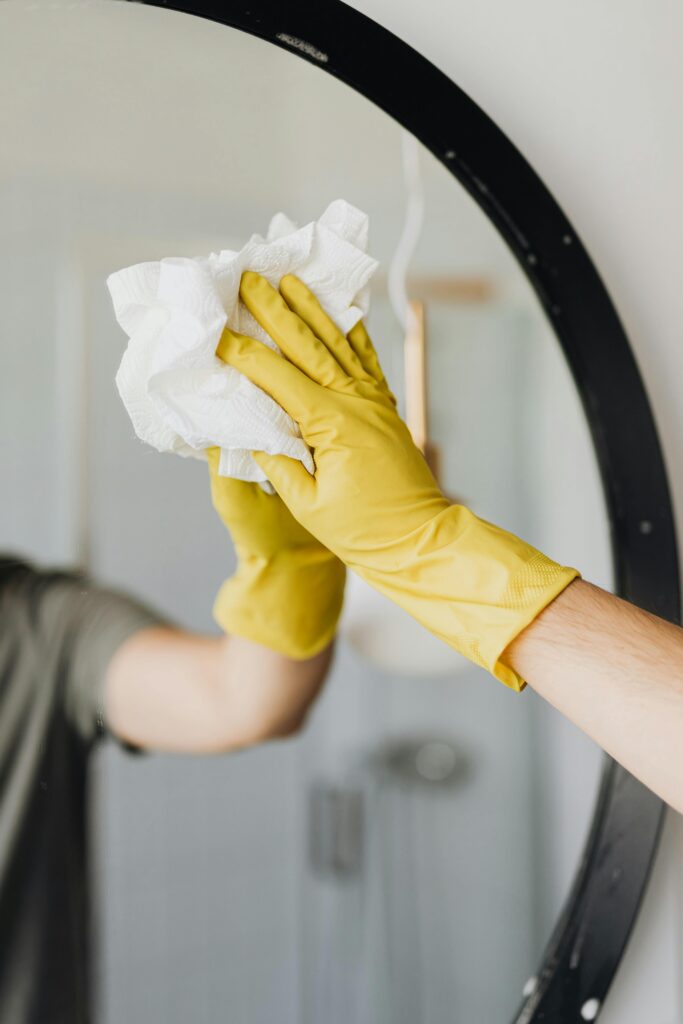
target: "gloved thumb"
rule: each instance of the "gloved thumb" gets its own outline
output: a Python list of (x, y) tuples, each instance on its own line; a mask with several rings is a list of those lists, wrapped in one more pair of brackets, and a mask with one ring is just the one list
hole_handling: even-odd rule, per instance
[(300, 461), (284, 455), (277, 455), (254, 451), (252, 455), (257, 464), (266, 474), (276, 491), (292, 512), (296, 506), (312, 497), (315, 486), (315, 479), (302, 464)]

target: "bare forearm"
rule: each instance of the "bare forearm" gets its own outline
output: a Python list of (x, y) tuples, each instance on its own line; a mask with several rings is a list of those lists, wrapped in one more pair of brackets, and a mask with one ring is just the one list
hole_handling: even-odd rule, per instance
[(331, 646), (312, 658), (300, 662), (239, 637), (209, 637), (164, 629), (152, 629), (135, 634), (120, 648), (110, 665), (106, 681), (106, 715), (109, 728), (122, 740), (148, 749), (202, 753), (230, 751), (291, 734), (300, 727), (325, 678), (332, 655)]
[(606, 751), (677, 810), (683, 811), (683, 630), (652, 615), (584, 581), (576, 580), (508, 647), (503, 660), (517, 671), (535, 690), (596, 741)]
[(332, 658), (333, 645), (329, 645), (320, 653), (311, 658), (300, 660), (288, 657), (240, 637), (225, 637), (218, 667), (219, 685), (223, 690), (223, 704), (229, 714), (233, 715), (237, 732), (250, 743), (291, 735), (301, 727), (326, 678)]

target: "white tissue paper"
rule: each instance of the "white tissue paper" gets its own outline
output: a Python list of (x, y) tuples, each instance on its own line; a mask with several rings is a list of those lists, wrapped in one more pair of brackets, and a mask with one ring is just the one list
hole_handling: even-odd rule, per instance
[(247, 270), (259, 272), (276, 288), (284, 275), (294, 273), (310, 288), (339, 328), (346, 334), (368, 310), (368, 283), (378, 265), (367, 253), (368, 217), (341, 199), (330, 204), (320, 219), (300, 229), (282, 213), (274, 215), (265, 239), (255, 234), (239, 252), (227, 250), (196, 258), (168, 258), (136, 265), (112, 274), (107, 281), (117, 320), (130, 339), (115, 380), (138, 437), (158, 450), (205, 459), (205, 448), (217, 445), (221, 450), (219, 474), (262, 483), (267, 479), (250, 454), (254, 449), (299, 459), (312, 473), (313, 459), (295, 422), (276, 402), (236, 370), (223, 363), (214, 353), (225, 326), (277, 348), (239, 300), (240, 275)]

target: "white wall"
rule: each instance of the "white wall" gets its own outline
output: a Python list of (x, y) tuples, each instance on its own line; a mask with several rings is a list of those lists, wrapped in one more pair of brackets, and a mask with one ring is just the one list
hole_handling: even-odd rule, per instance
[[(418, 5), (381, 0), (351, 4), (403, 37), (452, 77), (490, 115), (524, 153), (567, 212), (602, 274), (628, 331), (655, 410), (672, 483), (680, 537), (683, 533), (683, 405), (679, 397), (683, 368), (683, 296), (680, 247), (683, 218), (683, 124), (680, 107), (683, 85), (683, 7), (674, 0), (625, 0), (618, 4), (581, 0), (515, 0), (514, 5), (495, 0), (426, 0)], [(681, 922), (683, 851), (683, 824), (672, 812), (646, 905), (601, 1020), (606, 1024), (626, 1024), (646, 1020), (651, 1024), (678, 1024), (683, 1019)]]

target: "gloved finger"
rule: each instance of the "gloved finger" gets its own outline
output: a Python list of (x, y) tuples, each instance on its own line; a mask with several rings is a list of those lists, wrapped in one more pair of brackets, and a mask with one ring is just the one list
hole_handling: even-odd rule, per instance
[(220, 448), (216, 447), (211, 447), (206, 449), (207, 462), (208, 462), (211, 474), (213, 475), (218, 473), (218, 469), (220, 457)]
[(260, 275), (247, 270), (242, 276), (240, 287), (240, 297), (251, 314), (275, 342), (286, 357), (312, 380), (321, 385), (334, 388), (347, 380), (344, 370), (324, 344), (288, 306), (280, 294)]
[(278, 494), (294, 515), (294, 509), (299, 501), (310, 500), (315, 487), (315, 479), (305, 468), (301, 462), (284, 455), (276, 455), (255, 451), (251, 453), (255, 461), (266, 474)]
[(367, 373), (379, 384), (391, 399), (396, 406), (396, 400), (389, 387), (385, 377), (374, 346), (366, 329), (363, 321), (359, 321), (348, 334), (347, 339)]
[(310, 410), (315, 407), (319, 386), (286, 358), (278, 354), (259, 341), (226, 328), (223, 332), (216, 353), (221, 359), (241, 372), (276, 401), (301, 426), (302, 432), (306, 433)]
[(347, 375), (357, 379), (369, 379), (363, 364), (343, 334), (323, 309), (318, 300), (302, 281), (294, 275), (290, 274), (282, 278), (279, 290), (291, 310), (299, 316), (330, 351)]

